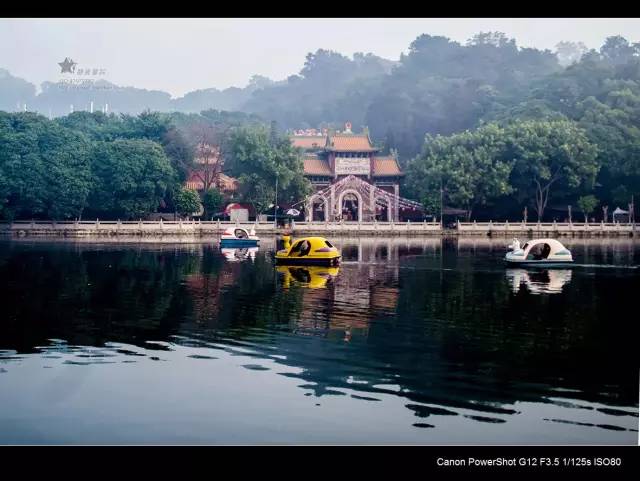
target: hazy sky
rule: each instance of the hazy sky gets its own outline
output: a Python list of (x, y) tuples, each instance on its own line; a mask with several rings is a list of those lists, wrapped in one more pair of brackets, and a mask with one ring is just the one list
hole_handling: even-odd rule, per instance
[(356, 52), (370, 52), (383, 57), (397, 60), (415, 38), (422, 33), (447, 36), (462, 43), (479, 31), (501, 31), (514, 38), (520, 46), (553, 49), (560, 40), (581, 41), (591, 48), (598, 48), (607, 36), (619, 34), (634, 42), (640, 41), (640, 19), (439, 19), (0, 19), (0, 67), (37, 84), (46, 80), (57, 81), (60, 77), (60, 67), (56, 64), (68, 56), (82, 67), (105, 69), (104, 78), (119, 85), (164, 90), (177, 97), (195, 89), (215, 87), (245, 86), (251, 75), (258, 74), (279, 80), (299, 71), (307, 53), (321, 48), (335, 50), (350, 56)]

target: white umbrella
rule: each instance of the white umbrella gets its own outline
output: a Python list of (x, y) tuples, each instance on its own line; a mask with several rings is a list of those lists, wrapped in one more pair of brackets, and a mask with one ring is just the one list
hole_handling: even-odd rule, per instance
[(287, 215), (296, 216), (300, 215), (300, 211), (297, 210), (292, 208), (287, 211), (286, 212)]

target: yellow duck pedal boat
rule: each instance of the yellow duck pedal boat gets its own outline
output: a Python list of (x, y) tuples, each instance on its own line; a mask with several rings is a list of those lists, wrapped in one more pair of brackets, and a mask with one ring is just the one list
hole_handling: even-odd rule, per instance
[(340, 251), (324, 238), (320, 237), (306, 237), (297, 239), (292, 243), (289, 236), (284, 236), (284, 249), (277, 251), (275, 256), (276, 264), (283, 265), (306, 265), (335, 266), (339, 265), (341, 255)]

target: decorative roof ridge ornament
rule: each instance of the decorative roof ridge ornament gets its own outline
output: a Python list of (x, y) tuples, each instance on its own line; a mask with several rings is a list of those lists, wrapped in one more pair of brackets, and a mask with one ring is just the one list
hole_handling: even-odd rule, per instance
[(347, 121), (345, 124), (345, 129), (344, 133), (347, 134), (351, 134), (353, 133), (351, 129), (352, 125), (351, 122)]

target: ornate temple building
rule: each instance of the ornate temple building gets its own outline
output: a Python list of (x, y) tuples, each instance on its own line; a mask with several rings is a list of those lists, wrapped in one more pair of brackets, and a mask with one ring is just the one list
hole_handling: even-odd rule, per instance
[(420, 209), (420, 204), (399, 197), (399, 187), (403, 174), (395, 156), (382, 156), (372, 142), (366, 129), (361, 134), (352, 133), (350, 123), (346, 123), (344, 132), (296, 131), (291, 137), (292, 144), (302, 149), (304, 154), (304, 173), (314, 186), (314, 192), (305, 202), (305, 217), (307, 221), (399, 221), (402, 217), (402, 209)]

